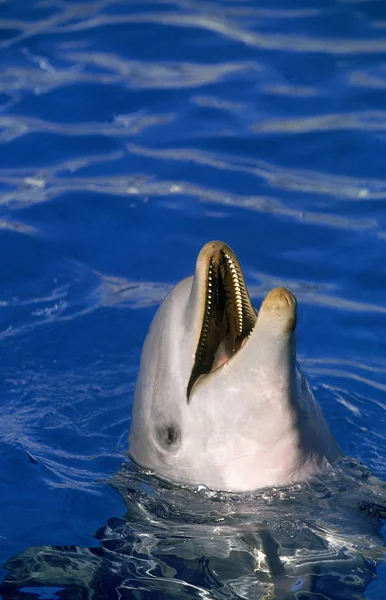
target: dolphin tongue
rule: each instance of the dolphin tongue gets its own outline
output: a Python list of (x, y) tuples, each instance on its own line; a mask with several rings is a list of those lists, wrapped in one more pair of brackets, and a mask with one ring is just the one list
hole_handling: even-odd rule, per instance
[(196, 350), (195, 359), (187, 390), (188, 399), (193, 386), (199, 377), (207, 374), (223, 365), (238, 351), (252, 331), (256, 321), (256, 314), (249, 297), (244, 276), (237, 258), (233, 252), (226, 244), (219, 242), (211, 242), (202, 249), (198, 258), (198, 266), (202, 266), (200, 261), (204, 261), (205, 273), (199, 292), (203, 299), (205, 306), (198, 345)]
[(234, 352), (230, 351), (225, 341), (221, 341), (215, 353), (212, 365), (211, 371), (215, 370), (224, 364), (230, 359)]

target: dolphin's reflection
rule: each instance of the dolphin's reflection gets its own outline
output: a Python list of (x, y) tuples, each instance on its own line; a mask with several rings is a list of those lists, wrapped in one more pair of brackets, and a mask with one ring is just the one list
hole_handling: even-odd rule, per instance
[(92, 548), (49, 546), (29, 548), (6, 563), (9, 572), (0, 589), (3, 599), (59, 598), (65, 600), (85, 599), (206, 598), (223, 599), (230, 598), (291, 600), (345, 600), (362, 598), (367, 587), (376, 577), (376, 568), (385, 551), (380, 529), (385, 514), (381, 499), (385, 494), (384, 485), (353, 460), (343, 459), (330, 478), (282, 490), (264, 491), (252, 494), (223, 494), (174, 486), (160, 481), (132, 465), (123, 465), (121, 471), (113, 477), (112, 484), (124, 500), (127, 511), (123, 518), (111, 518), (95, 535), (98, 545)]

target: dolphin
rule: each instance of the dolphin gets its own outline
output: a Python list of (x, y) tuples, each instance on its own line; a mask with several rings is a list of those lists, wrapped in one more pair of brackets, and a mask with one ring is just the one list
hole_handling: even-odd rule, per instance
[(144, 343), (134, 398), (129, 439), (129, 455), (139, 466), (152, 471), (162, 479), (190, 486), (204, 486), (217, 491), (242, 492), (275, 486), (286, 486), (325, 473), (341, 455), (341, 451), (296, 359), (296, 341), (297, 303), (293, 294), (284, 287), (275, 288), (268, 293), (257, 312), (252, 305), (239, 261), (229, 246), (219, 241), (211, 241), (203, 247), (198, 256), (194, 275), (183, 280), (171, 290), (156, 313)]
[[(230, 248), (222, 242), (210, 242), (200, 251), (194, 276), (182, 281), (170, 292), (156, 314), (145, 342), (135, 394), (130, 435), (130, 452), (133, 460), (122, 466), (109, 483), (120, 495), (127, 509), (123, 518), (112, 517), (95, 535), (99, 546), (32, 546), (6, 562), (8, 572), (0, 587), (0, 595), (4, 600), (31, 599), (40, 593), (69, 600), (77, 598), (116, 600), (124, 598), (226, 598), (294, 600), (317, 597), (329, 600), (364, 599), (364, 592), (376, 577), (376, 568), (384, 556), (384, 542), (380, 531), (386, 512), (384, 505), (385, 485), (353, 459), (343, 456), (296, 360), (296, 301), (291, 291), (280, 287), (268, 293), (257, 314), (251, 303), (239, 262)], [(303, 485), (282, 486), (303, 481)]]

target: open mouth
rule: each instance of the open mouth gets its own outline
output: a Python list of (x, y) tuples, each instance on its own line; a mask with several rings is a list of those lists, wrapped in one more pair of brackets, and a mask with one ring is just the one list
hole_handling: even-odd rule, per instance
[(207, 264), (205, 290), (205, 307), (204, 316), (192, 371), (187, 388), (187, 397), (188, 401), (193, 386), (202, 375), (208, 374), (226, 363), (244, 344), (251, 333), (257, 320), (257, 316), (250, 299), (240, 265), (236, 257), (229, 247), (222, 243), (212, 243), (213, 251), (206, 256)]

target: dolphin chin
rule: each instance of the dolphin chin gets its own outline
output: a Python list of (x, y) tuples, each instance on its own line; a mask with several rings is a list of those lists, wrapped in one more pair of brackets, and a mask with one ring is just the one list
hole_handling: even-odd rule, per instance
[(198, 256), (194, 276), (180, 282), (166, 297), (153, 320), (144, 344), (134, 398), (129, 443), (130, 456), (141, 466), (152, 470), (161, 477), (183, 484), (203, 485), (216, 490), (245, 491), (270, 486), (282, 486), (301, 481), (327, 470), (341, 452), (296, 360), (296, 326), (297, 304), (292, 292), (282, 287), (268, 292), (257, 313), (252, 305), (239, 261), (233, 251), (224, 243), (216, 241), (205, 244)]

